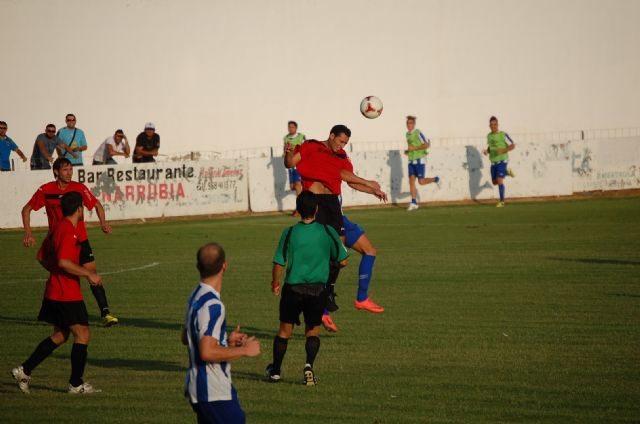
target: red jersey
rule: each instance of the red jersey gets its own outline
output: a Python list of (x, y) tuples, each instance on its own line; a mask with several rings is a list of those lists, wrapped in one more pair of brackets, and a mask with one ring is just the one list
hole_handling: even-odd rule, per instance
[(297, 171), (301, 174), (303, 187), (306, 191), (315, 182), (319, 182), (329, 189), (332, 193), (337, 195), (341, 194), (342, 179), (340, 174), (342, 169), (352, 171), (352, 167), (349, 159), (344, 149), (335, 154), (328, 146), (323, 143), (316, 140), (308, 140), (295, 148), (294, 152), (301, 154), (301, 160), (296, 166)]
[[(45, 206), (49, 227), (49, 233), (51, 233), (59, 221), (63, 219), (60, 203), (60, 199), (65, 193), (75, 191), (82, 195), (84, 205), (88, 210), (92, 210), (98, 201), (89, 189), (84, 184), (72, 181), (67, 186), (65, 190), (61, 190), (56, 181), (52, 181), (41, 186), (34, 194), (29, 202), (30, 207), (34, 210), (38, 210)], [(77, 230), (81, 241), (87, 240), (88, 238), (84, 221), (80, 219)]]
[(49, 265), (50, 275), (46, 283), (44, 297), (51, 300), (58, 301), (74, 301), (83, 300), (80, 284), (79, 277), (68, 273), (57, 266), (60, 259), (67, 259), (78, 265), (80, 257), (81, 243), (79, 231), (80, 223), (75, 228), (70, 220), (63, 218), (49, 235), (43, 244), (43, 251)]

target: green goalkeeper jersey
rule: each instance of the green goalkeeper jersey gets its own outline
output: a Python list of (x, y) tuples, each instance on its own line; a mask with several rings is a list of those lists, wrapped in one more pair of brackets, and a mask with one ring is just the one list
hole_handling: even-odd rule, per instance
[(508, 154), (507, 152), (500, 154), (494, 153), (499, 149), (505, 148), (514, 143), (507, 133), (500, 131), (493, 133), (489, 133), (487, 136), (487, 140), (490, 160), (492, 163), (496, 163), (504, 161), (508, 161)]
[[(417, 128), (412, 131), (406, 133), (406, 138), (408, 146), (420, 146), (427, 143), (427, 140), (423, 133)], [(423, 158), (427, 155), (427, 149), (421, 149), (419, 150), (408, 151), (408, 160), (415, 160)]]
[(306, 139), (305, 135), (301, 133), (295, 133), (297, 134), (293, 135), (288, 134), (284, 136), (283, 140), (285, 144), (289, 143), (294, 147), (303, 143)]

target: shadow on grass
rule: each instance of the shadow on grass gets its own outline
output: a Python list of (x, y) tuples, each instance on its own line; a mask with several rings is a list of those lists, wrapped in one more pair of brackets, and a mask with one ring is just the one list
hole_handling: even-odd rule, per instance
[(639, 298), (640, 298), (640, 294), (622, 293), (607, 293), (607, 295), (611, 296), (620, 297)]
[(628, 260), (607, 259), (589, 258), (570, 258), (552, 257), (546, 258), (555, 261), (572, 262), (585, 263), (590, 264), (613, 265), (627, 265), (640, 266), (640, 261)]
[(125, 370), (144, 371), (184, 372), (186, 368), (181, 365), (173, 362), (153, 360), (137, 359), (110, 358), (106, 359), (100, 359), (89, 357), (88, 360), (88, 365), (103, 368), (113, 368)]
[[(147, 329), (154, 329), (178, 331), (178, 332), (182, 330), (182, 323), (176, 322), (166, 322), (145, 318), (134, 318), (118, 315), (119, 322), (118, 325), (112, 328), (125, 327), (133, 327)], [(90, 322), (97, 327), (101, 327), (101, 318), (96, 315), (90, 315)]]
[(233, 370), (231, 375), (233, 379), (255, 381), (267, 384), (290, 385), (296, 386), (294, 385), (302, 386), (302, 375), (301, 373), (299, 381), (288, 380), (284, 379), (281, 380), (277, 383), (272, 383), (267, 380), (265, 374), (252, 373), (248, 372), (234, 371)]
[[(20, 391), (16, 383), (3, 382), (0, 386), (0, 393), (5, 393), (9, 394), (12, 393), (16, 393), (25, 396)], [(32, 391), (44, 391), (60, 393), (67, 393), (67, 390), (63, 388), (54, 388), (46, 386), (34, 384), (31, 384)], [(61, 387), (67, 382), (61, 380)]]
[(36, 326), (44, 326), (51, 327), (51, 325), (41, 321), (37, 321), (37, 315), (32, 318), (24, 318), (4, 316), (0, 315), (0, 322), (14, 323), (23, 325)]

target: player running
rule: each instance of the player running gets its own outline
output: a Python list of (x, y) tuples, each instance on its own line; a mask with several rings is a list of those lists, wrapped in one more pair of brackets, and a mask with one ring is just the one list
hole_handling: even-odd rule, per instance
[[(285, 149), (288, 144), (294, 147), (302, 144), (306, 139), (305, 135), (298, 132), (298, 124), (294, 121), (288, 121), (288, 133), (283, 138)], [(302, 180), (300, 175), (295, 167), (288, 169), (288, 174), (290, 189), (296, 192), (296, 196), (299, 195), (302, 190)]]
[[(44, 206), (47, 214), (49, 229), (48, 235), (53, 231), (55, 226), (62, 218), (62, 212), (60, 206), (60, 199), (67, 192), (79, 192), (82, 196), (84, 206), (90, 210), (95, 208), (102, 231), (106, 234), (111, 234), (112, 230), (106, 219), (104, 209), (100, 202), (85, 185), (71, 180), (73, 175), (73, 166), (67, 158), (57, 158), (53, 164), (54, 181), (44, 184), (35, 192), (30, 200), (22, 209), (22, 217), (25, 234), (23, 241), (24, 247), (33, 247), (36, 242), (30, 224), (30, 214), (32, 210), (37, 211)], [(78, 229), (79, 239), (81, 246), (80, 265), (92, 272), (96, 272), (96, 264), (83, 219), (81, 216)], [(91, 285), (91, 290), (98, 304), (104, 326), (109, 327), (118, 324), (118, 318), (110, 312), (105, 290), (102, 285)], [(38, 260), (42, 263), (43, 251), (42, 246), (38, 253)]]
[(493, 115), (489, 121), (491, 131), (487, 136), (487, 147), (483, 152), (486, 156), (488, 153), (491, 163), (490, 173), (493, 185), (498, 185), (500, 200), (495, 207), (504, 207), (505, 193), (504, 178), (508, 175), (515, 178), (514, 172), (508, 166), (508, 152), (512, 151), (516, 147), (510, 136), (505, 132), (499, 131), (498, 119)]
[[(361, 178), (353, 173), (353, 169), (344, 148), (348, 143), (352, 132), (344, 125), (334, 125), (330, 132), (329, 137), (326, 141), (308, 140), (294, 149), (290, 144), (285, 147), (285, 167), (290, 168), (296, 166), (302, 178), (303, 189), (315, 193), (318, 197), (319, 208), (316, 219), (319, 223), (329, 225), (334, 228), (340, 236), (344, 236), (344, 227), (340, 197), (342, 181), (346, 182), (354, 189), (371, 194), (386, 202), (386, 193), (382, 192), (378, 183)], [(334, 288), (339, 272), (340, 267), (336, 264), (332, 264), (329, 275), (328, 285), (329, 291), (327, 308), (331, 311), (337, 310)]]
[[(302, 219), (299, 223), (284, 230), (273, 258), (273, 274), (271, 289), (276, 296), (282, 294), (279, 308), (280, 326), (273, 343), (273, 362), (267, 366), (267, 376), (270, 382), (279, 382), (281, 377), (281, 367), (294, 326), (300, 325), (299, 314), (304, 314), (306, 343), (306, 362), (303, 372), (305, 385), (310, 386), (317, 384), (313, 365), (320, 346), (319, 334), (322, 315), (326, 305), (328, 292), (326, 287), (331, 263), (337, 263), (346, 267), (348, 254), (337, 233), (331, 226), (317, 222), (315, 218), (319, 210), (318, 196), (309, 191), (304, 191), (296, 198), (296, 208)], [(283, 288), (279, 285), (286, 266), (286, 271)]]
[(54, 228), (45, 239), (42, 261), (50, 273), (46, 283), (43, 302), (37, 319), (53, 325), (53, 333), (39, 344), (28, 359), (10, 372), (23, 393), (30, 393), (31, 372), (61, 345), (66, 342), (71, 333), (75, 339), (71, 351), (71, 375), (69, 381), (68, 394), (86, 394), (100, 392), (82, 379), (87, 360), (87, 349), (90, 338), (88, 315), (80, 286), (79, 277), (86, 277), (92, 286), (101, 286), (101, 277), (92, 270), (80, 266), (81, 245), (77, 243), (81, 236), (83, 212), (83, 199), (79, 192), (70, 191), (63, 195), (59, 202), (60, 216)]
[(408, 157), (408, 172), (411, 198), (411, 202), (406, 210), (411, 211), (418, 209), (416, 179), (420, 185), (425, 185), (431, 183), (439, 184), (440, 180), (440, 176), (431, 177), (425, 177), (426, 159), (430, 146), (430, 142), (419, 129), (416, 128), (416, 117), (409, 115), (406, 119), (407, 132), (406, 137), (408, 148), (405, 152)]

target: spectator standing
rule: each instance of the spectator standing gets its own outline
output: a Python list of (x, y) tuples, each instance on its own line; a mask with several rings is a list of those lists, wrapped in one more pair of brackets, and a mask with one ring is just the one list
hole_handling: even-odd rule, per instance
[(11, 138), (6, 135), (8, 128), (6, 121), (0, 121), (0, 171), (11, 171), (11, 164), (9, 159), (11, 151), (15, 151), (22, 159), (24, 163), (28, 160), (26, 157)]
[(160, 136), (155, 131), (155, 126), (151, 121), (145, 124), (144, 131), (137, 136), (133, 157), (133, 163), (140, 163), (155, 162), (155, 158), (158, 154), (160, 145)]
[(65, 150), (73, 156), (76, 155), (56, 134), (56, 127), (53, 123), (46, 126), (45, 132), (38, 135), (35, 141), (30, 161), (31, 170), (36, 170), (51, 169), (51, 164), (53, 161), (53, 154), (54, 150), (58, 150), (58, 156), (62, 157), (62, 150)]
[(68, 151), (62, 156), (70, 160), (73, 166), (83, 166), (83, 161), (82, 152), (88, 149), (84, 131), (76, 127), (76, 117), (72, 114), (67, 114), (65, 118), (66, 122), (66, 127), (60, 129), (57, 135), (70, 149), (77, 156), (72, 156)]
[(113, 157), (116, 156), (122, 156), (127, 159), (130, 155), (130, 147), (127, 138), (122, 129), (119, 129), (115, 131), (114, 135), (105, 139), (96, 151), (93, 158), (93, 165), (115, 165), (117, 163)]

